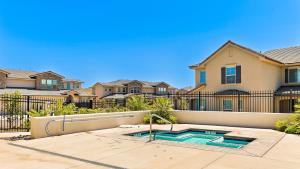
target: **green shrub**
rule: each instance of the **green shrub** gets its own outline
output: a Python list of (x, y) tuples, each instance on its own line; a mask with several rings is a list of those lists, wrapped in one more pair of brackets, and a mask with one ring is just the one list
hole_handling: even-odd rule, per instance
[(18, 115), (22, 113), (22, 96), (20, 92), (18, 91), (11, 93), (4, 93), (2, 97), (3, 97), (1, 106), (3, 106), (3, 109), (10, 113), (10, 115)]
[(297, 101), (294, 107), (295, 109), (295, 113), (300, 113), (300, 99), (297, 99)]
[(104, 112), (124, 112), (128, 110), (128, 109), (124, 107), (119, 107), (115, 106), (113, 107), (104, 109), (103, 113)]
[(37, 117), (48, 116), (50, 115), (50, 110), (41, 110), (37, 111), (35, 110), (31, 110), (28, 112), (29, 116), (33, 117)]
[(93, 109), (85, 108), (80, 108), (76, 107), (74, 103), (69, 103), (71, 104), (64, 105), (63, 101), (59, 100), (60, 101), (57, 101), (55, 105), (51, 105), (51, 107), (47, 109), (43, 110), (35, 111), (37, 110), (31, 110), (27, 113), (31, 116), (34, 117), (46, 116), (49, 116), (53, 114), (56, 116), (63, 115), (82, 114), (102, 113), (105, 112), (123, 112), (129, 110), (125, 107), (121, 107), (115, 106), (108, 108), (97, 108)]
[(76, 114), (77, 108), (74, 103), (69, 103), (71, 104), (64, 105), (62, 101), (58, 101), (56, 107), (54, 111), (54, 115), (56, 116), (61, 115), (69, 115)]
[[(151, 113), (157, 114), (159, 116), (168, 120), (173, 123), (176, 123), (177, 121), (176, 117), (173, 115), (171, 111), (173, 110), (172, 108), (172, 104), (170, 100), (166, 98), (162, 97), (158, 97), (160, 98), (156, 98), (153, 102), (152, 109)], [(164, 124), (166, 123), (162, 120), (156, 117), (153, 117), (153, 123)], [(149, 123), (150, 121), (150, 114), (146, 114), (144, 117), (144, 123)]]
[(172, 115), (169, 116), (169, 121), (173, 123), (177, 123), (177, 120), (176, 116)]
[(149, 105), (148, 104), (145, 100), (145, 98), (141, 95), (136, 95), (131, 97), (127, 100), (127, 104), (126, 105), (129, 110), (136, 111), (141, 110), (145, 110), (149, 109)]
[(182, 110), (187, 110), (188, 108), (188, 103), (186, 99), (182, 98), (181, 98), (177, 101), (179, 101), (179, 109)]
[(143, 119), (143, 122), (147, 124), (151, 123), (150, 122), (150, 113), (149, 113), (145, 114), (145, 115)]
[(280, 131), (284, 132), (287, 127), (288, 127), (288, 122), (289, 124), (288, 120), (280, 120), (276, 122), (275, 125), (276, 129)]
[(104, 111), (104, 109), (97, 108), (97, 109), (82, 108), (79, 108), (76, 114), (85, 114), (96, 113), (100, 113)]
[(276, 129), (283, 132), (291, 134), (300, 134), (300, 114), (296, 113), (298, 114), (293, 114), (288, 117), (288, 119), (282, 120), (277, 121), (275, 125)]
[(292, 125), (290, 125), (285, 129), (285, 133), (292, 134), (300, 134), (300, 126), (296, 124)]
[(293, 114), (289, 116), (288, 120), (291, 122), (300, 122), (300, 114), (296, 113), (297, 114)]

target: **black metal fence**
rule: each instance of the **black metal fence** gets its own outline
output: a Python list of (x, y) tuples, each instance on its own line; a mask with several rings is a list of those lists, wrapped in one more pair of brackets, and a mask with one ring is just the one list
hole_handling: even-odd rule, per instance
[[(295, 105), (299, 102), (300, 96), (300, 92), (296, 92), (290, 91), (286, 92), (262, 91), (240, 92), (241, 91), (230, 90), (232, 91), (220, 92), (201, 92), (197, 94), (176, 94), (154, 95), (145, 94), (144, 97), (151, 103), (156, 97), (164, 97), (170, 99), (174, 109), (177, 110), (187, 110), (210, 111), (222, 111), (245, 112), (261, 112), (292, 113), (296, 111)], [(65, 99), (56, 99), (52, 97), (44, 97), (0, 95), (0, 132), (23, 131), (29, 131), (29, 118), (28, 111), (33, 110), (40, 111), (38, 110), (54, 109), (59, 101), (64, 104), (68, 104)], [(74, 104), (79, 108), (102, 108), (125, 107), (127, 100), (125, 99), (102, 99), (100, 100), (91, 100), (75, 102)]]
[[(66, 99), (62, 98), (47, 97), (37, 96), (27, 96), (13, 95), (5, 94), (0, 96), (0, 132), (16, 132), (29, 131), (30, 126), (29, 125), (29, 116), (28, 112), (32, 110), (38, 111), (41, 110), (49, 110), (54, 111), (57, 107), (59, 102), (63, 105), (69, 104)], [(126, 103), (122, 100), (99, 100), (95, 101), (91, 100), (82, 101), (74, 102), (75, 106), (79, 108), (110, 108), (115, 106), (124, 107)]]
[(187, 110), (210, 111), (221, 111), (244, 112), (257, 112), (280, 113), (292, 113), (296, 111), (295, 106), (300, 98), (300, 92), (290, 91), (285, 92), (263, 91), (255, 91), (243, 92), (235, 90), (229, 90), (225, 92), (200, 92), (196, 94), (174, 94), (158, 95), (150, 97), (150, 99), (157, 97), (165, 97), (169, 98), (172, 102), (173, 106), (175, 110)]
[(40, 110), (49, 109), (55, 105), (58, 100), (57, 99), (42, 97), (27, 96), (13, 95), (3, 94), (5, 95), (0, 95), (0, 132), (5, 132), (24, 131), (28, 131), (29, 129), (29, 118), (28, 111), (33, 110), (39, 111)]

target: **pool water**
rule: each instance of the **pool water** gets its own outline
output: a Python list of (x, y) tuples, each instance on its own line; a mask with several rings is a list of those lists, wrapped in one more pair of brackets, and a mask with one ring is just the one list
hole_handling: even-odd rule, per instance
[[(228, 133), (226, 132), (208, 131), (186, 130), (181, 132), (177, 132), (157, 131), (152, 131), (152, 137), (155, 137), (156, 140), (165, 140), (178, 142), (196, 144), (203, 144), (207, 145), (223, 147), (239, 149), (251, 142), (253, 140), (247, 138), (243, 139), (237, 138), (224, 138), (224, 134)], [(130, 134), (132, 136), (138, 137), (149, 138), (149, 131), (145, 132), (142, 132)]]

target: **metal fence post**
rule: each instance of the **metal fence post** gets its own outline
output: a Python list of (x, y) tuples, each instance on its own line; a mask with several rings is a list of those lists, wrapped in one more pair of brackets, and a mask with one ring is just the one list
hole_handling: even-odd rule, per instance
[(89, 108), (92, 109), (93, 109), (93, 100), (90, 100), (89, 104)]
[(241, 110), (240, 97), (240, 91), (238, 91), (238, 112), (242, 111)]
[(27, 109), (25, 110), (30, 111), (30, 96), (27, 96), (26, 104), (27, 106), (26, 107)]
[(276, 111), (276, 93), (274, 90), (272, 95), (273, 107), (273, 113), (277, 112)]
[(198, 95), (198, 103), (197, 110), (200, 111), (201, 111), (201, 92), (199, 92)]

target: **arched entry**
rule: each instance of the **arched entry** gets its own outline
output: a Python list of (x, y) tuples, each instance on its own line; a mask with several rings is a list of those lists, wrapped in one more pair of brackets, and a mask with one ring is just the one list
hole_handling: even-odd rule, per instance
[(68, 95), (67, 99), (66, 100), (67, 103), (73, 103), (74, 101), (74, 96), (72, 95)]

